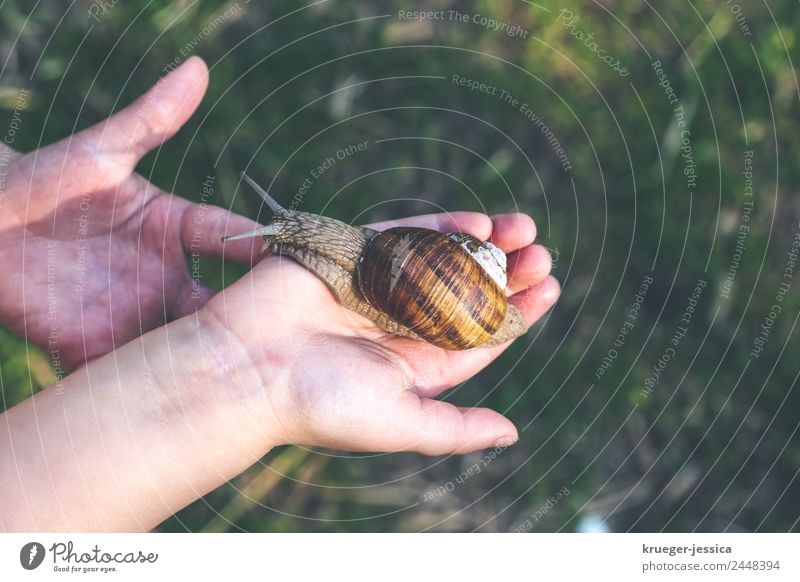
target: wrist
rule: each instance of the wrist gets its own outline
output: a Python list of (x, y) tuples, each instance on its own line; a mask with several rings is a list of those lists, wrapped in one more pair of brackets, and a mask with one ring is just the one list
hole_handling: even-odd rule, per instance
[(278, 345), (265, 346), (258, 342), (249, 342), (218, 317), (212, 308), (205, 306), (195, 313), (174, 322), (165, 327), (167, 346), (179, 345), (177, 352), (171, 348), (153, 355), (161, 369), (162, 385), (169, 386), (171, 377), (178, 379), (173, 397), (183, 406), (188, 402), (200, 413), (222, 416), (259, 452), (256, 458), (263, 456), (269, 449), (287, 442), (281, 420), (275, 412), (275, 395), (286, 381), (285, 360)]

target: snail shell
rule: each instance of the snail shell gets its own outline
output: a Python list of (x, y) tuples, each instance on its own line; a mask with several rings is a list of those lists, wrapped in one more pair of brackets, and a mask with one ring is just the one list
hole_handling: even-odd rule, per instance
[[(464, 238), (422, 228), (398, 227), (380, 232), (369, 240), (358, 263), (358, 283), (360, 291), (368, 302), (430, 343), (448, 349), (467, 349), (484, 344), (494, 335), (503, 323), (508, 306), (505, 291), (460, 241)], [(485, 244), (471, 236), (467, 243), (475, 249), (483, 249)]]

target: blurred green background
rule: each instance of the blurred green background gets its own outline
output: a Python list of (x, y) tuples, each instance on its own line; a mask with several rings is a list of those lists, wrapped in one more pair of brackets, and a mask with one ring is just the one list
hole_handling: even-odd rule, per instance
[[(160, 531), (627, 531), (797, 531), (800, 508), (796, 323), (800, 280), (787, 291), (760, 356), (750, 353), (785, 275), (790, 245), (798, 230), (800, 167), (796, 32), (800, 27), (797, 2), (672, 2), (656, 6), (634, 0), (586, 2), (469, 1), (387, 2), (180, 2), (0, 2), (0, 113), (10, 120), (18, 88), (34, 91), (15, 147), (25, 152), (97, 122), (143, 93), (177, 59), (200, 54), (211, 67), (211, 84), (200, 110), (176, 137), (145, 159), (138, 170), (163, 188), (198, 201), (206, 175), (216, 175), (214, 203), (257, 218), (260, 206), (254, 193), (236, 186), (244, 168), (288, 205), (312, 169), (349, 144), (368, 142), (366, 150), (337, 161), (300, 199), (298, 208), (360, 223), (436, 210), (523, 211), (536, 217), (540, 242), (552, 249), (563, 294), (554, 310), (492, 366), (446, 397), (460, 405), (486, 405), (506, 413), (520, 427), (520, 443), (494, 456), (427, 458), (413, 454), (359, 455), (287, 447), (274, 450), (255, 466), (160, 525)], [(48, 359), (5, 330), (0, 330), (2, 405), (9, 408), (53, 381)], [(699, 279), (708, 282), (669, 363), (661, 365)], [(234, 266), (204, 261), (203, 280), (219, 289), (243, 273)], [(452, 82), (454, 74), (499, 88), (494, 95)], [(443, 10), (439, 21), (403, 18), (408, 10)], [(645, 278), (653, 279), (634, 321), (628, 315)], [(745, 198), (745, 155), (752, 150), (753, 197)], [(520, 27), (494, 30), (481, 17)], [(748, 224), (741, 221), (746, 201), (754, 203)], [(724, 281), (735, 270), (729, 294)], [(670, 104), (667, 82), (678, 100)]]

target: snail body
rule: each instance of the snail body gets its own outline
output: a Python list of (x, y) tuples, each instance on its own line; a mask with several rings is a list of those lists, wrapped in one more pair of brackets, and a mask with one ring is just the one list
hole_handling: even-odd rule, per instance
[(257, 191), (274, 212), (273, 217), (265, 227), (223, 239), (230, 240), (259, 236), (265, 238), (262, 250), (293, 258), (325, 282), (343, 306), (365, 317), (387, 332), (424, 341), (445, 349), (462, 350), (480, 346), (501, 344), (525, 333), (527, 327), (519, 310), (508, 303), (506, 293), (506, 257), (499, 249), (470, 235), (459, 233), (445, 233), (416, 227), (394, 227), (381, 232), (313, 214), (284, 209), (244, 173), (243, 178)]

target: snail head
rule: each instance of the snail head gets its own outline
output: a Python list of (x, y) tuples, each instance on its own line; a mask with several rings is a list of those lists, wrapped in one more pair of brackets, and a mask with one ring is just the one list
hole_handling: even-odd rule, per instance
[(264, 237), (279, 237), (283, 234), (286, 234), (286, 219), (290, 212), (284, 208), (259, 185), (242, 171), (241, 176), (261, 197), (273, 212), (273, 216), (266, 225), (257, 229), (239, 234), (222, 237), (223, 242), (231, 241), (261, 236)]

